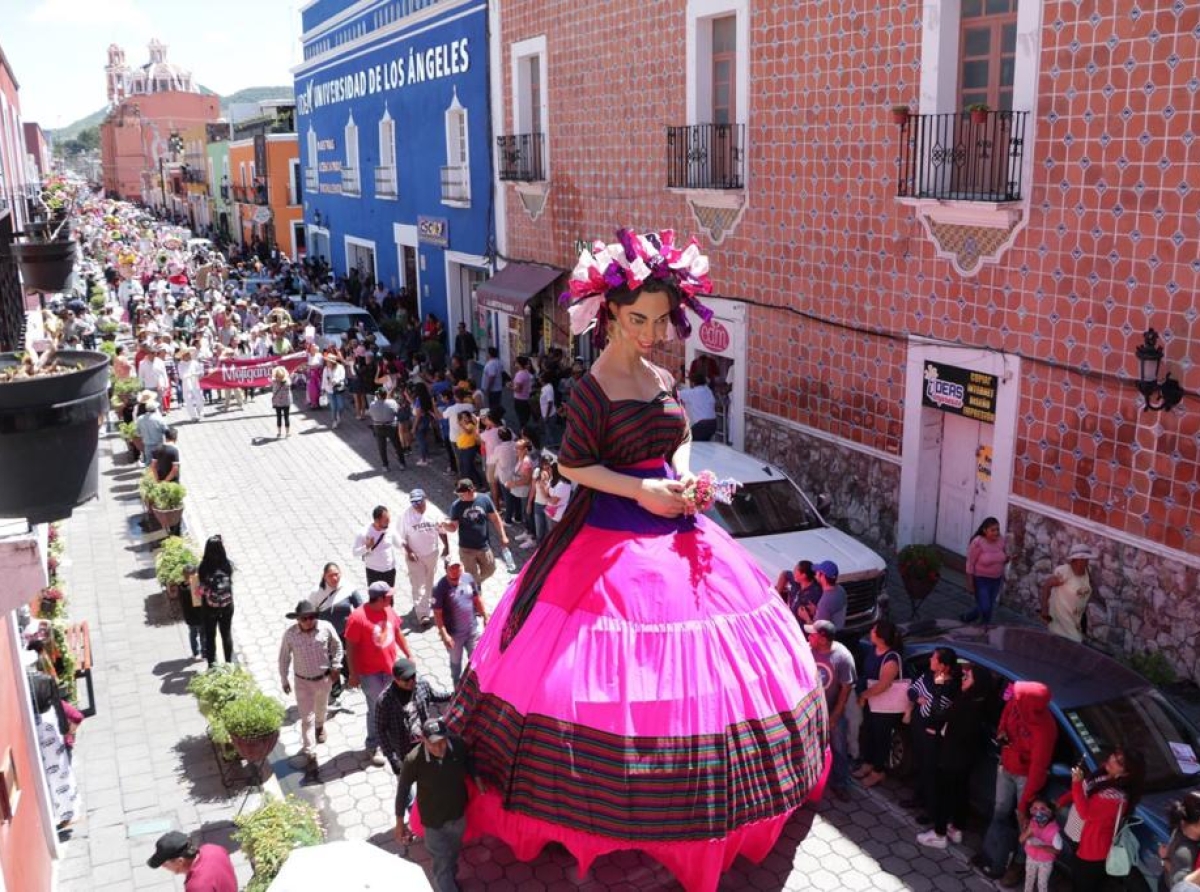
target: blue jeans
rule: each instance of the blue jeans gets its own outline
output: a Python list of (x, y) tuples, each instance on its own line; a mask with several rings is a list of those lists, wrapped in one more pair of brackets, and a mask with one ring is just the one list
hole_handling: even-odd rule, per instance
[(994, 609), (1003, 583), (1003, 577), (994, 578), (979, 576), (973, 576), (976, 603), (976, 607), (963, 617), (964, 621), (972, 622), (979, 618), (985, 624), (991, 624)]
[(545, 537), (549, 531), (548, 524), (548, 519), (546, 513), (546, 505), (534, 502), (533, 507), (534, 534), (536, 541), (540, 543)]
[(378, 699), (392, 681), (391, 673), (362, 674), (359, 678), (362, 691), (367, 701), (367, 732), (365, 746), (367, 750), (373, 750), (378, 747), (379, 741), (376, 734), (375, 721), (376, 704)]
[(329, 405), (331, 412), (332, 421), (338, 421), (344, 411), (346, 396), (345, 392), (332, 391), (328, 395)]
[(448, 822), (437, 828), (425, 826), (425, 843), (432, 859), (432, 869), (434, 884), (438, 892), (458, 892), (459, 888), (456, 877), (457, 868), (465, 825), (465, 816)]
[(830, 746), (832, 761), (829, 779), (829, 786), (834, 789), (848, 789), (850, 782), (850, 768), (848, 722), (844, 712), (832, 726), (830, 738)]
[(982, 854), (988, 867), (997, 874), (1007, 869), (1010, 857), (1016, 854), (1019, 860), (1020, 848), (1017, 844), (1018, 836), (1015, 812), (1017, 804), (1023, 793), (1027, 778), (1011, 774), (1001, 766), (997, 771), (993, 814), (983, 841)]
[(453, 686), (457, 687), (461, 678), (464, 651), (468, 658), (472, 655), (480, 635), (477, 623), (468, 634), (461, 636), (456, 634), (452, 636), (452, 644), (449, 654), (450, 671)]

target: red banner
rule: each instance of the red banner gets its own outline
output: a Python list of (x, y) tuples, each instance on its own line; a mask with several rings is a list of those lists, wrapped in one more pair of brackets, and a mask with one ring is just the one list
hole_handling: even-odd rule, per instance
[(283, 366), (290, 375), (307, 363), (306, 353), (297, 352), (280, 357), (222, 360), (207, 370), (199, 382), (201, 389), (266, 388), (270, 386), (270, 376), (275, 366)]

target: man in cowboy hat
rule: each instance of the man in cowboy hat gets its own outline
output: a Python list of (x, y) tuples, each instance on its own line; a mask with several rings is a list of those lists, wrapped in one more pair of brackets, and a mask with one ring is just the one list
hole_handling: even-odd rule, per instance
[(301, 760), (310, 764), (316, 761), (313, 730), (315, 725), (315, 743), (324, 743), (326, 738), (324, 727), (330, 691), (341, 670), (343, 655), (342, 643), (332, 624), (318, 618), (318, 610), (308, 599), (298, 601), (294, 611), (285, 616), (295, 621), (284, 633), (279, 652), (279, 670), (284, 694), (290, 694), (289, 669), (294, 672), (297, 706), (301, 721)]
[(1057, 567), (1051, 576), (1043, 582), (1040, 588), (1041, 617), (1048, 625), (1049, 631), (1077, 642), (1082, 642), (1086, 629), (1086, 609), (1094, 589), (1087, 564), (1096, 557), (1090, 546), (1075, 542), (1068, 554), (1066, 563)]

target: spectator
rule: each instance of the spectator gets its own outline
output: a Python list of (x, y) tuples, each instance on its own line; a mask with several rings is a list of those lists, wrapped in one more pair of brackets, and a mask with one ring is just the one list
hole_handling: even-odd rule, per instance
[(190, 582), (194, 590), (199, 590), (204, 608), (204, 636), (205, 658), (210, 669), (216, 662), (216, 633), (220, 630), (225, 663), (233, 662), (232, 619), (234, 612), (232, 584), (233, 565), (228, 558), (221, 535), (214, 535), (207, 540), (202, 559), (195, 576)]
[[(938, 751), (940, 740), (940, 719), (958, 694), (960, 686), (956, 652), (948, 647), (938, 647), (933, 651), (928, 669), (909, 685), (907, 695), (913, 706), (911, 711), (910, 733), (917, 769), (917, 785), (915, 797), (901, 805), (932, 810), (941, 780), (938, 769)], [(945, 848), (947, 843), (944, 833), (918, 836), (918, 842), (929, 847)], [(919, 818), (917, 823), (927, 823)]]
[(404, 548), (411, 587), (415, 618), (422, 627), (428, 627), (433, 621), (431, 599), (439, 552), (438, 545), (440, 540), (442, 558), (448, 556), (449, 550), (447, 534), (441, 531), (441, 525), (445, 523), (446, 517), (438, 508), (429, 506), (424, 490), (417, 488), (410, 493), (410, 507), (402, 517), (400, 537)]
[(489, 409), (494, 411), (502, 406), (503, 399), (504, 377), (503, 366), (499, 358), (498, 349), (490, 345), (487, 349), (488, 358), (484, 366), (481, 381), (481, 388), (485, 393)]
[(1106, 871), (1106, 860), (1123, 820), (1129, 817), (1140, 798), (1146, 765), (1141, 754), (1135, 751), (1118, 748), (1112, 751), (1097, 770), (1086, 776), (1081, 766), (1073, 767), (1071, 791), (1059, 798), (1059, 806), (1069, 803), (1073, 806), (1065, 830), (1068, 837), (1077, 842), (1071, 861), (1071, 875), (1075, 892), (1096, 892), (1109, 888), (1111, 884)]
[(817, 582), (813, 562), (806, 560), (799, 560), (796, 565), (794, 571), (782, 571), (776, 581), (776, 590), (788, 605), (792, 613), (802, 625), (813, 622), (813, 613), (823, 591), (822, 586)]
[(275, 413), (277, 428), (277, 438), (284, 436), (290, 436), (290, 411), (292, 403), (291, 384), (287, 369), (280, 364), (271, 371), (271, 404)]
[(1027, 822), (1018, 840), (1023, 845), (1026, 856), (1025, 892), (1048, 892), (1050, 879), (1057, 856), (1063, 847), (1062, 836), (1050, 805), (1044, 799), (1037, 797), (1031, 802)]
[(60, 726), (62, 720), (59, 714), (61, 697), (55, 679), (42, 672), (31, 671), (28, 676), (33, 709), (34, 729), (40, 753), (40, 760), (45, 777), (50, 803), (57, 829), (62, 830), (77, 819), (81, 812), (80, 794), (68, 746)]
[(137, 435), (142, 441), (142, 459), (144, 467), (149, 467), (159, 448), (164, 443), (166, 431), (168, 427), (160, 411), (159, 403), (152, 392), (144, 391), (139, 395), (138, 402), (145, 407), (144, 414), (140, 415), (135, 422)]
[[(515, 458), (512, 476), (507, 488), (506, 507), (507, 521), (511, 523), (522, 524), (528, 528), (529, 514), (531, 510), (528, 504), (532, 489), (534, 469), (533, 461), (530, 455), (531, 444), (526, 438), (522, 437), (515, 441)], [(517, 544), (524, 548), (533, 546), (533, 539), (523, 530), (517, 537)]]
[(1088, 562), (1095, 559), (1095, 554), (1088, 546), (1077, 544), (1070, 550), (1066, 564), (1058, 566), (1052, 575), (1040, 586), (1041, 617), (1048, 625), (1050, 632), (1080, 643), (1086, 631), (1086, 609), (1093, 591)]
[(518, 428), (523, 429), (528, 425), (532, 415), (531, 402), (532, 391), (535, 379), (532, 370), (532, 364), (529, 358), (525, 356), (518, 356), (515, 362), (516, 369), (511, 382), (514, 408), (517, 416)]
[[(426, 678), (418, 678), (416, 666), (411, 660), (402, 658), (393, 663), (392, 683), (379, 698), (376, 707), (376, 732), (380, 748), (397, 778), (401, 774), (404, 758), (418, 741), (423, 724), (435, 716), (431, 707), (449, 702), (453, 695), (434, 688)], [(398, 784), (395, 802), (396, 827), (395, 834), (397, 842), (404, 842), (407, 814), (412, 802), (411, 786), (405, 788)]]
[[(863, 679), (859, 683), (861, 690), (856, 702), (864, 711), (863, 725), (865, 740), (862, 753), (864, 764), (853, 774), (867, 788), (882, 782), (891, 746), (891, 738), (906, 708), (907, 685), (898, 684), (899, 698), (893, 690), (893, 683), (903, 681), (902, 652), (903, 642), (897, 627), (889, 620), (879, 620), (870, 631), (870, 640), (873, 647), (864, 660)], [(818, 579), (828, 578), (821, 565), (817, 565)]]
[(392, 588), (384, 580), (371, 583), (368, 592), (368, 603), (356, 609), (348, 618), (346, 631), (347, 661), (350, 667), (349, 687), (361, 686), (367, 705), (365, 752), (373, 764), (381, 766), (386, 762), (378, 749), (379, 744), (376, 732), (375, 715), (376, 703), (392, 678), (391, 671), (400, 652), (410, 660), (412, 655), (397, 616), (388, 602)]
[(457, 461), (460, 474), (470, 477), (478, 485), (482, 484), (484, 478), (479, 469), (480, 442), (477, 417), (473, 412), (464, 410), (457, 414), (458, 433), (456, 440)]
[(345, 402), (347, 387), (345, 365), (336, 350), (331, 349), (324, 354), (324, 367), (321, 380), (321, 392), (325, 394), (331, 411), (331, 428), (337, 429), (345, 408)]
[(184, 892), (238, 892), (238, 881), (230, 858), (226, 850), (219, 845), (205, 844), (197, 847), (186, 834), (178, 831), (169, 831), (157, 840), (154, 853), (146, 862), (151, 869), (164, 868), (170, 873), (184, 876)]
[(397, 401), (389, 396), (385, 390), (381, 388), (375, 391), (373, 401), (367, 410), (381, 463), (385, 471), (389, 469), (388, 446), (391, 445), (401, 468), (407, 469), (405, 454), (398, 432), (399, 408)]
[[(445, 722), (439, 719), (430, 719), (422, 726), (422, 742), (413, 748), (404, 759), (399, 780), (401, 790), (416, 784), (418, 805), (425, 830), (425, 842), (432, 859), (432, 871), (438, 892), (458, 892), (456, 873), (465, 825), (465, 815), (467, 800), (466, 778), (473, 773), (473, 767), (463, 741), (449, 735)], [(410, 838), (406, 824), (402, 831), (405, 839)]]
[[(319, 619), (329, 622), (337, 633), (345, 652), (345, 630), (347, 621), (353, 610), (365, 603), (366, 599), (360, 591), (341, 586), (342, 574), (339, 565), (330, 561), (323, 568), (320, 582), (309, 597), (317, 610)], [(342, 671), (339, 678), (335, 679), (330, 695), (330, 703), (337, 703), (343, 689), (343, 680), (348, 678), (349, 667), (347, 661), (343, 660)]]
[(304, 599), (286, 617), (296, 622), (284, 632), (280, 648), (278, 662), (284, 695), (292, 693), (288, 675), (294, 663), (297, 708), (301, 723), (301, 757), (304, 763), (312, 766), (316, 761), (314, 742), (320, 744), (326, 741), (325, 721), (332, 684), (339, 678), (343, 659), (343, 647), (339, 636), (332, 624), (318, 618), (317, 609), (311, 601)]
[(837, 629), (829, 620), (820, 620), (806, 627), (809, 642), (825, 692), (829, 721), (832, 763), (829, 780), (830, 788), (836, 797), (843, 800), (849, 799), (850, 776), (848, 730), (845, 709), (854, 688), (856, 678), (854, 660), (849, 650), (835, 639)]
[(825, 619), (832, 621), (839, 632), (844, 631), (848, 599), (845, 589), (838, 583), (839, 569), (835, 562), (828, 560), (813, 565), (814, 576), (822, 589), (813, 620)]
[(460, 359), (469, 372), (469, 363), (474, 362), (478, 356), (478, 348), (477, 341), (464, 322), (458, 322), (454, 345), (453, 355)]
[(1000, 746), (1000, 764), (997, 770), (993, 812), (983, 843), (982, 851), (973, 863), (988, 877), (1014, 886), (1021, 874), (1020, 864), (1009, 864), (1017, 848), (1017, 834), (1014, 823), (1023, 824), (1029, 805), (1044, 787), (1058, 733), (1057, 725), (1049, 710), (1051, 694), (1047, 686), (1038, 682), (1023, 681), (1014, 683), (1012, 697), (1004, 708), (997, 728), (996, 739)]
[(489, 496), (476, 493), (474, 481), (463, 477), (456, 485), (457, 499), (451, 507), (448, 521), (441, 526), (444, 532), (458, 532), (458, 552), (463, 562), (464, 568), (480, 586), (495, 573), (495, 558), (491, 549), (489, 523), (494, 527), (502, 548), (508, 548), (509, 540), (502, 521)]
[(970, 540), (967, 552), (966, 577), (968, 590), (974, 594), (977, 606), (962, 616), (962, 622), (974, 622), (977, 618), (987, 625), (991, 624), (994, 607), (998, 601), (1000, 590), (1004, 580), (1005, 567), (1009, 559), (1002, 536), (998, 520), (992, 516), (984, 520)]
[(939, 782), (933, 804), (933, 835), (943, 837), (954, 844), (960, 844), (969, 808), (969, 781), (972, 768), (985, 747), (984, 730), (994, 684), (992, 674), (984, 667), (962, 664), (960, 668), (962, 691), (940, 715), (935, 709), (930, 723), (940, 728), (937, 755)]
[(1159, 854), (1163, 862), (1163, 872), (1158, 885), (1160, 892), (1169, 892), (1173, 886), (1185, 880), (1187, 876), (1200, 861), (1200, 791), (1191, 791), (1181, 800), (1173, 802), (1168, 809), (1167, 818), (1172, 832), (1167, 844), (1160, 846)]
[(679, 389), (679, 397), (684, 406), (691, 429), (692, 440), (700, 442), (711, 441), (716, 433), (717, 421), (715, 395), (708, 385), (706, 375), (694, 367), (688, 378), (690, 386)]
[(551, 460), (550, 465), (550, 484), (549, 493), (546, 504), (547, 534), (551, 532), (564, 515), (572, 494), (572, 484), (561, 475), (557, 461)]
[(390, 528), (390, 514), (386, 506), (378, 505), (372, 511), (372, 521), (364, 531), (356, 537), (352, 550), (355, 555), (363, 559), (368, 584), (383, 580), (391, 588), (395, 587), (396, 573), (396, 551), (404, 546), (399, 534)]
[(450, 671), (453, 685), (457, 687), (461, 678), (464, 652), (468, 658), (473, 654), (481, 632), (480, 619), (485, 626), (488, 618), (479, 587), (471, 575), (463, 572), (463, 565), (461, 559), (449, 559), (446, 564), (446, 574), (436, 585), (433, 592), (433, 613), (440, 637), (449, 652)]

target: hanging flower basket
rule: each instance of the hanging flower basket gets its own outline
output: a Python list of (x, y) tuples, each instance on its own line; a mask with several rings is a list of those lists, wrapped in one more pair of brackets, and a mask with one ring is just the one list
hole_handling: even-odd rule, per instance
[(15, 260), (19, 267), (22, 281), (26, 289), (49, 292), (60, 292), (67, 289), (76, 264), (76, 246), (73, 240), (60, 240), (14, 242), (10, 249)]
[(34, 524), (67, 518), (76, 506), (96, 497), (98, 485), (97, 453), (100, 426), (107, 411), (107, 355), (92, 351), (59, 351), (55, 361), (58, 368), (70, 371), (6, 380), (6, 376), (22, 365), (22, 357), (12, 353), (0, 353), (0, 469), (0, 517), (27, 519)]

